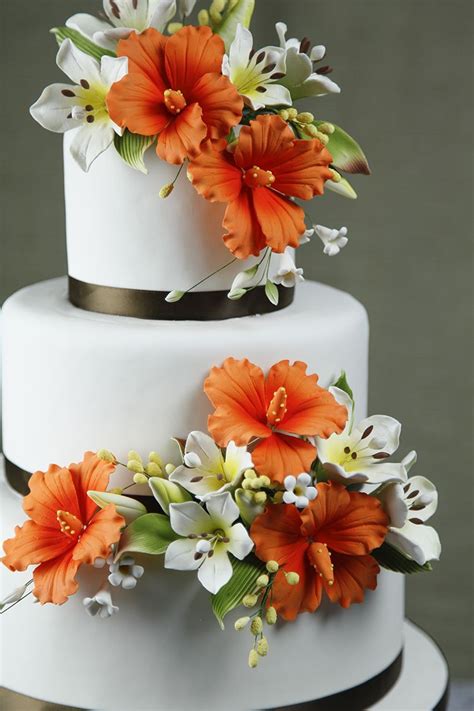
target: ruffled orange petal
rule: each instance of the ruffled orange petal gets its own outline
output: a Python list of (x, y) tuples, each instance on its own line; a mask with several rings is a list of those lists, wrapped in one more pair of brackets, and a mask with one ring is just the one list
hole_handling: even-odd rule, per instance
[(255, 437), (267, 437), (271, 434), (266, 424), (266, 411), (264, 391), (264, 375), (262, 369), (245, 359), (239, 361), (233, 358), (227, 358), (221, 367), (213, 367), (204, 384), (204, 391), (216, 410), (209, 418), (208, 422), (209, 430), (216, 442), (221, 446), (225, 446), (229, 441), (233, 440), (239, 445), (245, 445)]
[(68, 552), (59, 557), (40, 564), (33, 573), (34, 586), (33, 593), (37, 598), (41, 604), (49, 603), (58, 604), (62, 604), (66, 602), (69, 597), (78, 591), (78, 584), (75, 578), (80, 562), (72, 559), (72, 550)]
[(250, 193), (247, 189), (243, 189), (237, 198), (227, 206), (223, 222), (223, 227), (227, 231), (223, 238), (224, 242), (233, 255), (239, 259), (247, 259), (250, 255), (257, 256), (266, 245), (266, 240), (256, 216)]
[(314, 374), (309, 376), (306, 372), (308, 366), (303, 362), (298, 361), (291, 365), (287, 359), (272, 366), (267, 376), (266, 385), (266, 395), (268, 403), (278, 388), (284, 387), (287, 395), (286, 412), (279, 428), (284, 431), (300, 435), (328, 437), (333, 433), (342, 431), (347, 421), (347, 409), (336, 402), (331, 393), (317, 384), (318, 376)]
[(366, 494), (355, 492), (349, 492), (343, 485), (331, 483), (321, 483), (317, 485), (318, 495), (302, 513), (305, 532), (310, 535), (317, 531), (317, 539), (328, 546), (330, 550), (352, 556), (361, 556), (369, 553), (383, 543), (387, 533), (388, 519), (382, 508), (379, 500)]
[(339, 602), (342, 607), (347, 608), (353, 603), (362, 603), (364, 599), (364, 592), (366, 589), (375, 590), (377, 585), (377, 577), (380, 569), (377, 563), (373, 557), (368, 555), (360, 556), (349, 556), (333, 553), (332, 558), (332, 562), (334, 566), (334, 584), (330, 586), (324, 583), (325, 591), (332, 602)]
[(86, 452), (83, 461), (78, 464), (71, 464), (69, 468), (73, 476), (79, 502), (81, 514), (80, 518), (83, 523), (88, 523), (98, 506), (93, 502), (87, 494), (88, 491), (106, 491), (111, 474), (115, 471), (116, 465), (98, 458), (94, 452)]
[(274, 166), (278, 164), (279, 155), (294, 143), (295, 137), (287, 123), (280, 116), (260, 115), (247, 126), (243, 126), (240, 132), (238, 144), (235, 151), (235, 161), (238, 166), (244, 169), (257, 165), (264, 170), (271, 169), (273, 173)]
[(170, 83), (169, 88), (181, 90), (187, 99), (196, 83), (204, 74), (213, 73), (221, 74), (222, 61), (225, 50), (223, 40), (206, 26), (187, 26), (168, 38), (164, 49), (166, 73)]
[(107, 105), (110, 116), (117, 125), (134, 133), (147, 136), (153, 136), (161, 132), (168, 124), (172, 118), (163, 104), (163, 94), (148, 77), (139, 73), (133, 73), (125, 76), (120, 82), (113, 84), (107, 96)]
[(316, 448), (310, 443), (297, 437), (293, 437), (274, 432), (272, 435), (258, 443), (252, 453), (253, 463), (257, 471), (270, 477), (273, 481), (282, 483), (287, 475), (297, 475), (303, 472), (309, 472), (316, 455)]
[(15, 537), (7, 540), (2, 544), (6, 555), (1, 560), (11, 571), (23, 571), (30, 565), (35, 565), (52, 559), (63, 554), (73, 546), (71, 540), (58, 529), (48, 528), (39, 525), (33, 521), (28, 520), (21, 526), (15, 527)]
[(142, 74), (150, 80), (162, 94), (165, 89), (168, 88), (166, 78), (164, 56), (164, 47), (168, 39), (155, 29), (151, 28), (139, 34), (132, 32), (127, 39), (120, 40), (117, 46), (117, 55), (120, 57), (124, 56), (128, 57), (128, 70), (129, 74)]
[(220, 74), (210, 73), (201, 77), (194, 86), (189, 95), (188, 103), (197, 102), (202, 108), (204, 122), (208, 128), (208, 137), (214, 140), (227, 136), (233, 126), (239, 123), (242, 115), (243, 101), (235, 87), (228, 78)]
[(332, 177), (332, 172), (328, 167), (332, 160), (332, 156), (319, 140), (300, 140), (294, 141), (293, 145), (284, 151), (272, 165), (272, 170), (276, 179), (273, 185), (274, 189), (287, 195), (306, 200), (310, 200), (316, 195), (324, 194), (324, 182)]
[(58, 528), (57, 515), (57, 510), (65, 510), (82, 520), (79, 501), (71, 472), (67, 469), (52, 465), (45, 474), (39, 471), (34, 473), (29, 480), (30, 493), (23, 499), (23, 508), (31, 519), (41, 526)]
[(267, 243), (274, 252), (282, 253), (287, 246), (298, 247), (300, 237), (306, 230), (304, 211), (301, 207), (274, 192), (270, 189), (262, 187), (254, 189), (252, 193), (254, 207), (256, 216)]
[(227, 152), (215, 150), (211, 142), (207, 141), (201, 147), (201, 154), (189, 164), (187, 172), (193, 185), (199, 194), (211, 202), (231, 202), (237, 199), (242, 188), (242, 173), (233, 163), (231, 157)]
[(97, 558), (106, 558), (110, 552), (110, 546), (118, 541), (121, 534), (121, 530), (125, 524), (124, 518), (117, 513), (114, 505), (111, 504), (106, 507), (95, 514), (76, 545), (73, 552), (73, 560), (78, 562), (92, 565)]
[(308, 612), (313, 613), (319, 606), (321, 602), (323, 589), (322, 580), (308, 563), (303, 548), (299, 547), (294, 550), (294, 555), (289, 559), (285, 568), (287, 572), (297, 572), (299, 576), (299, 584), (290, 586), (287, 582), (283, 570), (278, 573), (272, 587), (272, 598), (271, 603), (275, 608), (280, 616), (287, 621), (293, 621), (299, 613)]
[(160, 134), (158, 138), (157, 149), (157, 154), (161, 159), (173, 164), (182, 164), (184, 160), (188, 157), (192, 159), (199, 155), (202, 141), (206, 138), (207, 132), (207, 128), (202, 119), (202, 111), (199, 105), (195, 103), (187, 106), (181, 113), (176, 116)]

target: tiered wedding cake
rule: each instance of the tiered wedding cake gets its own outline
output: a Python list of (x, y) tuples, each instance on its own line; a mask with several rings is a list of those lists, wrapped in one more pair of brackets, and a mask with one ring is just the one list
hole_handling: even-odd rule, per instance
[[(57, 60), (73, 84), (48, 86), (31, 113), (46, 128), (66, 133), (64, 157), (69, 276), (24, 288), (6, 302), (3, 315), (3, 439), (8, 488), (2, 493), (5, 554), (1, 585), (9, 592), (13, 571), (36, 565), (32, 584), (26, 571), (17, 575), (25, 587), (4, 599), (2, 623), (2, 684), (24, 694), (82, 708), (235, 711), (275, 708), (330, 697), (380, 676), (379, 695), (394, 681), (403, 644), (404, 582), (401, 572), (426, 569), (439, 554), (438, 536), (424, 522), (436, 507), (436, 490), (424, 477), (407, 478), (414, 452), (398, 464), (386, 460), (397, 449), (401, 425), (388, 416), (367, 417), (368, 325), (365, 309), (345, 292), (303, 280), (293, 261), (293, 250), (314, 234), (323, 240), (325, 254), (335, 254), (347, 243), (346, 229), (307, 228), (300, 202), (322, 193), (325, 185), (350, 196), (353, 189), (338, 171), (369, 171), (362, 150), (343, 130), (292, 107), (295, 99), (340, 90), (327, 76), (328, 67), (314, 70), (325, 49), (285, 38), (285, 26), (277, 25), (281, 45), (253, 52), (249, 24), (253, 1), (213, 2), (210, 11), (199, 12), (199, 29), (171, 22), (176, 10), (175, 0), (103, 2), (108, 21), (77, 14), (55, 33), (61, 45)], [(189, 15), (195, 2), (177, 0), (181, 20)], [(22, 599), (31, 591), (44, 607)]]

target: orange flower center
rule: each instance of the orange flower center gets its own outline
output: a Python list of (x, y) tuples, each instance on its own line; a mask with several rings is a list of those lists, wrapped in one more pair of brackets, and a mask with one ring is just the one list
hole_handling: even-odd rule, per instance
[(271, 187), (275, 180), (274, 174), (269, 170), (266, 171), (255, 165), (244, 172), (244, 181), (247, 186), (253, 189), (260, 187)]
[(58, 510), (56, 516), (58, 522), (62, 533), (72, 538), (78, 535), (83, 530), (83, 525), (81, 521), (75, 516), (69, 512), (61, 510)]
[(287, 393), (285, 387), (281, 386), (275, 392), (266, 413), (267, 422), (270, 427), (273, 427), (279, 424), (287, 412)]
[(168, 89), (164, 91), (164, 102), (167, 109), (171, 114), (177, 115), (186, 107), (187, 103), (182, 92), (179, 90)]
[(333, 571), (334, 567), (331, 561), (331, 554), (328, 549), (326, 544), (318, 542), (312, 542), (309, 547), (308, 554), (311, 565), (316, 569), (320, 576), (324, 578), (330, 587), (334, 584), (334, 576)]

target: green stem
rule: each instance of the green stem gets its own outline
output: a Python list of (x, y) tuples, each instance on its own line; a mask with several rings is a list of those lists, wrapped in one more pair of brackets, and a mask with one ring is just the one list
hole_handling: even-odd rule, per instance
[(184, 294), (188, 293), (218, 273), (222, 271), (233, 264), (238, 258), (233, 258), (232, 260), (217, 269), (196, 283), (185, 291)]

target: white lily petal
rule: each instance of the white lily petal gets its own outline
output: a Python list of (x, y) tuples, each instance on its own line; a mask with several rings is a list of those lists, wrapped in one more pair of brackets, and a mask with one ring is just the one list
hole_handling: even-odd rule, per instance
[(177, 0), (177, 10), (180, 20), (182, 16), (188, 17), (192, 12), (196, 3), (196, 0)]
[(301, 53), (294, 47), (289, 47), (286, 52), (286, 76), (280, 80), (282, 84), (290, 89), (293, 97), (294, 94), (294, 90), (302, 85), (305, 80), (313, 73), (313, 65), (308, 55)]
[(229, 63), (234, 71), (247, 67), (253, 46), (253, 37), (250, 31), (239, 23), (237, 26), (235, 37), (229, 49)]
[[(185, 489), (198, 498), (203, 499), (208, 495), (215, 492), (220, 491), (226, 486), (224, 482), (218, 481), (215, 475), (196, 469), (190, 469), (184, 466), (178, 466), (170, 476), (169, 481), (180, 484)], [(192, 480), (201, 477), (199, 481)]]
[(68, 117), (77, 99), (74, 97), (63, 96), (62, 91), (73, 91), (74, 87), (70, 85), (56, 83), (46, 87), (39, 98), (30, 108), (30, 114), (42, 127), (53, 132), (62, 133), (80, 126), (81, 122)]
[(117, 42), (123, 39), (127, 39), (134, 30), (133, 28), (127, 27), (114, 28), (110, 27), (108, 29), (95, 33), (93, 39), (95, 43), (104, 48), (115, 51), (117, 46)]
[(188, 436), (185, 447), (185, 455), (193, 455), (198, 457), (200, 463), (196, 465), (208, 471), (214, 470), (217, 466), (219, 469), (223, 462), (223, 458), (220, 450), (210, 436), (200, 431), (193, 431)]
[(228, 550), (239, 560), (243, 560), (252, 551), (254, 544), (245, 527), (241, 522), (233, 525), (228, 534), (230, 541), (227, 545)]
[(239, 517), (239, 510), (236, 504), (228, 492), (224, 492), (209, 499), (207, 503), (207, 509), (213, 521), (218, 523), (226, 530)]
[(386, 541), (394, 546), (409, 556), (420, 565), (424, 565), (426, 562), (439, 559), (441, 552), (441, 545), (438, 533), (433, 527), (420, 524), (415, 524), (408, 521), (401, 529), (389, 528)]
[(415, 450), (412, 450), (403, 458), (401, 463), (405, 468), (407, 472), (408, 473), (417, 461), (417, 454)]
[(350, 431), (353, 414), (354, 403), (351, 397), (343, 390), (335, 386), (330, 386), (329, 391), (333, 396), (338, 404), (343, 405), (347, 410), (347, 421), (344, 429), (340, 436), (342, 436), (349, 433)]
[[(373, 460), (360, 460), (359, 466), (356, 471), (351, 471), (351, 481), (355, 482), (358, 481), (373, 484), (377, 484), (397, 482), (405, 482), (407, 479), (406, 471), (402, 464), (389, 462), (381, 463), (374, 463)], [(360, 476), (360, 479), (354, 476), (357, 472)]]
[(232, 479), (233, 483), (246, 469), (250, 469), (253, 467), (253, 463), (251, 455), (245, 446), (237, 446), (234, 441), (230, 441), (227, 446), (225, 454), (224, 467), (224, 471), (228, 480)]
[(187, 536), (194, 533), (209, 532), (212, 528), (212, 521), (210, 516), (206, 512), (198, 503), (190, 501), (179, 504), (170, 504), (169, 511), (171, 526), (176, 533), (183, 536)]
[(188, 539), (180, 539), (172, 542), (168, 547), (166, 551), (164, 564), (166, 569), (187, 570), (195, 570), (199, 567), (201, 560), (195, 560), (195, 554), (196, 550), (195, 545), (195, 541)]
[(297, 99), (316, 96), (323, 96), (329, 94), (337, 94), (341, 93), (340, 87), (326, 75), (321, 75), (313, 72), (301, 85), (295, 87), (291, 92), (293, 99)]
[(369, 427), (373, 427), (370, 437), (367, 442), (373, 449), (381, 449), (385, 452), (391, 455), (398, 449), (401, 430), (401, 423), (393, 417), (382, 415), (375, 415), (364, 419), (357, 424), (354, 428), (353, 433), (359, 432), (361, 436)]
[(279, 39), (280, 45), (283, 48), (287, 47), (286, 46), (286, 39), (287, 25), (283, 22), (277, 22), (275, 26), (277, 34)]
[(86, 37), (92, 40), (96, 32), (102, 32), (108, 29), (110, 26), (107, 22), (89, 14), (83, 13), (77, 13), (66, 20), (66, 26), (79, 32)]
[(154, 0), (153, 4), (157, 7), (152, 7), (152, 3), (150, 3), (151, 11), (149, 14), (149, 18), (148, 22), (149, 26), (161, 32), (163, 32), (169, 21), (176, 15), (176, 4), (175, 0)]
[(87, 172), (94, 160), (112, 144), (114, 137), (114, 132), (109, 122), (101, 121), (94, 124), (86, 124), (77, 129), (73, 140), (70, 146), (71, 154), (82, 169)]
[(314, 62), (321, 61), (319, 60), (323, 59), (326, 53), (326, 47), (323, 45), (316, 45), (311, 49), (310, 56), (311, 61)]
[(406, 523), (408, 511), (408, 505), (405, 500), (403, 488), (400, 484), (395, 484), (385, 487), (381, 492), (379, 498), (385, 511), (389, 518), (391, 527), (398, 528), (402, 528)]
[(59, 68), (77, 85), (81, 84), (81, 80), (86, 80), (91, 84), (102, 85), (102, 80), (100, 74), (100, 68), (99, 64), (94, 58), (78, 49), (69, 39), (65, 39), (62, 43), (58, 51), (56, 58), (56, 62)]
[[(255, 109), (264, 107), (265, 106), (292, 106), (292, 98), (289, 90), (285, 86), (275, 83), (269, 83), (264, 84), (265, 91), (264, 93), (256, 92), (246, 96), (251, 100)], [(260, 107), (256, 105), (260, 103)]]
[(224, 546), (216, 545), (214, 555), (206, 558), (200, 567), (198, 573), (198, 578), (201, 583), (210, 593), (215, 594), (229, 581), (232, 576), (233, 569)]
[(102, 82), (108, 89), (115, 83), (120, 81), (128, 72), (128, 57), (122, 57), (116, 58), (107, 56), (103, 56), (101, 60), (101, 70)]
[(410, 509), (408, 519), (411, 515), (425, 522), (436, 512), (438, 504), (438, 493), (434, 484), (429, 480), (422, 476), (414, 476), (408, 480), (409, 487), (406, 487), (405, 498)]

